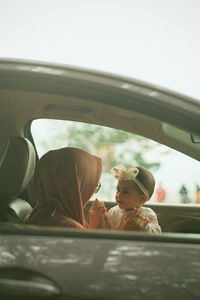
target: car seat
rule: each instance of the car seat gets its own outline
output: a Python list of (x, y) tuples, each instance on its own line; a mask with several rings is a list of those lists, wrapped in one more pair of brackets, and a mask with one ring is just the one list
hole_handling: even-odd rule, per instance
[(15, 136), (10, 139), (9, 141), (2, 159), (0, 163), (0, 221), (8, 222), (21, 223), (28, 217), (32, 210), (31, 205), (27, 201), (20, 198), (20, 196), (27, 187), (34, 172), (35, 164), (36, 157), (34, 148), (30, 141), (23, 137)]

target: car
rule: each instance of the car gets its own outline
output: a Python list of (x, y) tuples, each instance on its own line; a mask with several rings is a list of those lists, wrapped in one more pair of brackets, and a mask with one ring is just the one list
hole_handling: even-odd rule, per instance
[[(29, 183), (34, 171), (35, 164), (44, 151), (39, 148), (47, 134), (43, 127), (46, 122), (59, 122), (68, 120), (70, 122), (82, 122), (88, 126), (105, 126), (141, 136), (174, 149), (195, 160), (198, 167), (200, 159), (200, 146), (199, 142), (200, 132), (200, 101), (147, 83), (116, 75), (69, 66), (35, 61), (11, 59), (0, 59), (0, 153), (1, 157), (0, 174), (0, 221), (0, 295), (6, 299), (106, 299), (124, 300), (135, 299), (200, 299), (200, 205), (193, 203), (188, 204), (151, 202), (146, 205), (156, 212), (163, 232), (159, 234), (150, 234), (142, 232), (127, 232), (99, 230), (82, 231), (55, 227), (45, 227), (22, 224), (33, 209), (29, 199)], [(171, 163), (172, 172), (187, 173), (192, 174), (193, 169), (176, 168), (177, 160)], [(114, 201), (106, 201), (107, 208), (113, 206)], [(91, 204), (90, 200), (85, 211), (86, 215)], [(35, 130), (33, 124), (37, 124)], [(52, 134), (50, 140), (54, 139)]]

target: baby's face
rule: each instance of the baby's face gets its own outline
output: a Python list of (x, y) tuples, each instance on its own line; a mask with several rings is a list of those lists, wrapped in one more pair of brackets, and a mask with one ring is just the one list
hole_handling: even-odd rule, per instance
[(118, 181), (116, 196), (116, 201), (120, 209), (131, 209), (135, 207), (139, 208), (144, 202), (142, 201), (143, 197), (143, 193), (141, 192), (137, 186), (134, 181), (130, 180), (120, 180), (122, 181)]

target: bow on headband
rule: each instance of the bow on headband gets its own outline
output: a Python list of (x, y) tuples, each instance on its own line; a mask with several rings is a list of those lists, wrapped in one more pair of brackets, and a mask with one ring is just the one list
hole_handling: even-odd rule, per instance
[(111, 169), (111, 172), (114, 176), (116, 178), (119, 180), (133, 180), (137, 185), (143, 193), (149, 195), (148, 191), (147, 190), (141, 182), (136, 178), (139, 172), (139, 169), (135, 167), (131, 167), (127, 169), (122, 165), (117, 165)]

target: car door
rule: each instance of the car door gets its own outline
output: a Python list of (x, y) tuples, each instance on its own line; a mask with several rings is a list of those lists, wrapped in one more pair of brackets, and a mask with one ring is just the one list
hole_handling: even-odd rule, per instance
[(200, 237), (196, 235), (182, 234), (173, 235), (169, 234), (157, 235), (98, 232), (80, 232), (68, 230), (21, 227), (11, 228), (4, 226), (0, 229), (1, 250), (0, 255), (0, 294), (15, 299), (22, 297), (38, 299), (42, 298), (65, 299), (199, 299), (200, 293), (199, 278)]

